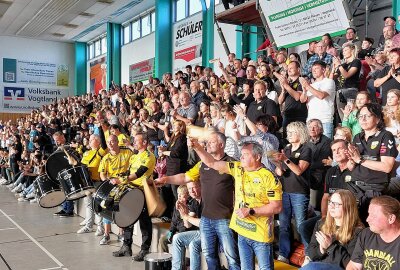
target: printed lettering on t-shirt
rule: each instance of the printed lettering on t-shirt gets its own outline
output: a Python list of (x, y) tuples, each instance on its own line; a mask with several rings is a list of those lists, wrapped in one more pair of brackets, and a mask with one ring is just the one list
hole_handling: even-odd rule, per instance
[(364, 269), (383, 269), (388, 270), (392, 269), (393, 264), (396, 262), (393, 257), (392, 255), (380, 250), (369, 249), (364, 251), (365, 260), (364, 263)]

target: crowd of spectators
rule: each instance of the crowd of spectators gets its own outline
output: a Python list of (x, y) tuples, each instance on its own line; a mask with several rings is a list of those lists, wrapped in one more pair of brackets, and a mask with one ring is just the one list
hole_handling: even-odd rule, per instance
[[(269, 215), (279, 221), (276, 255), (279, 261), (289, 262), (293, 249), (293, 229), (307, 252), (303, 269), (392, 269), (400, 269), (398, 252), (400, 229), (400, 208), (397, 199), (400, 193), (400, 179), (397, 162), (400, 133), (400, 44), (396, 44), (395, 17), (385, 17), (382, 36), (376, 45), (372, 38), (358, 39), (356, 29), (348, 28), (343, 46), (336, 45), (328, 33), (323, 35), (321, 40), (311, 41), (304, 52), (287, 54), (287, 50), (269, 48), (255, 59), (236, 57), (234, 53), (229, 54), (227, 63), (215, 61), (215, 68), (188, 65), (185, 70), (163, 74), (161, 78), (150, 77), (146, 83), (115, 85), (99, 93), (65, 98), (36, 110), (16, 121), (0, 122), (1, 166), (2, 182), (18, 195), (18, 201), (37, 201), (32, 184), (37, 176), (43, 174), (46, 160), (53, 150), (55, 132), (62, 132), (68, 144), (81, 155), (90, 149), (90, 136), (101, 129), (107, 139), (111, 135), (117, 135), (119, 146), (123, 147), (138, 134), (146, 133), (150, 149), (157, 159), (154, 177), (160, 179), (186, 174), (189, 180), (195, 179), (193, 170), (204, 155), (197, 144), (187, 136), (187, 131), (196, 126), (216, 132), (215, 146), (206, 138), (203, 144), (214, 159), (226, 160), (232, 170), (220, 169), (235, 177), (235, 193), (240, 193), (235, 164), (228, 160), (244, 160), (242, 151), (251, 141), (262, 148), (258, 153), (261, 163), (280, 183), (282, 208), (277, 207)], [(160, 240), (160, 250), (167, 251), (170, 243), (174, 250), (173, 269), (180, 269), (182, 248), (179, 244), (195, 248), (190, 254), (194, 256), (203, 240), (202, 220), (201, 201), (211, 191), (202, 181), (201, 192), (193, 192), (184, 186), (178, 187), (172, 179), (170, 184), (162, 186), (161, 193), (168, 206), (163, 219), (172, 220), (171, 231)], [(239, 257), (230, 252), (238, 246), (223, 243), (226, 239), (217, 234), (232, 269), (239, 266)], [(242, 232), (238, 228), (241, 266), (249, 267), (250, 254), (244, 253)], [(213, 265), (208, 244), (201, 244), (209, 268)], [(234, 187), (226, 184), (226, 190), (218, 189), (220, 197), (229, 196)], [(258, 214), (256, 210), (236, 214), (243, 218)], [(235, 208), (247, 208), (246, 204), (238, 206), (230, 199), (230, 215)], [(184, 205), (189, 201), (189, 205), (196, 205), (196, 214)], [(201, 262), (191, 257), (193, 269)], [(192, 213), (196, 218), (191, 225), (187, 221)], [(208, 218), (209, 211), (206, 204), (203, 213)], [(265, 237), (265, 243), (274, 241), (273, 237)], [(216, 164), (202, 160), (211, 168)], [(367, 268), (378, 264), (383, 268)], [(259, 264), (263, 262), (256, 251)]]

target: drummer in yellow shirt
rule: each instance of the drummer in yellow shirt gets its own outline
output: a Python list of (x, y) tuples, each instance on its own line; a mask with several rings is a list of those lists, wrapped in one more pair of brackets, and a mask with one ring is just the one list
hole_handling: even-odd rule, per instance
[[(100, 185), (101, 181), (100, 174), (98, 170), (102, 157), (107, 154), (107, 146), (104, 138), (104, 134), (101, 130), (101, 135), (92, 134), (89, 139), (89, 145), (90, 149), (83, 153), (81, 163), (87, 166), (91, 180), (92, 180), (96, 188)], [(86, 209), (85, 218), (85, 225), (80, 229), (76, 232), (79, 234), (92, 232), (94, 223), (94, 212), (92, 208), (92, 194), (88, 194), (85, 198)], [(98, 224), (98, 228), (95, 235), (102, 235), (104, 232), (102, 221)]]
[(274, 269), (273, 250), (272, 244), (274, 239), (274, 215), (279, 213), (282, 208), (282, 188), (281, 184), (270, 171), (265, 168), (261, 162), (263, 151), (262, 147), (258, 144), (253, 142), (247, 142), (243, 144), (240, 161), (220, 161), (216, 160), (208, 153), (203, 148), (196, 139), (190, 139), (189, 143), (199, 156), (202, 161), (209, 167), (223, 173), (231, 174), (234, 178), (235, 184), (235, 202), (234, 211), (231, 218), (230, 228), (238, 233), (238, 244), (241, 263), (241, 269), (255, 269), (253, 254), (256, 255), (260, 269)]
[[(147, 149), (149, 144), (149, 142), (146, 133), (137, 133), (134, 138), (134, 148), (137, 152), (137, 154), (132, 155), (129, 162), (130, 169), (129, 170), (129, 175), (127, 179), (122, 181), (119, 179), (114, 179), (110, 181), (114, 184), (129, 184), (127, 185), (143, 188), (143, 180), (152, 183), (151, 177), (154, 171), (156, 160), (154, 154)], [(145, 256), (149, 253), (152, 239), (152, 223), (148, 213), (147, 207), (145, 202), (142, 213), (139, 217), (139, 221), (142, 237), (142, 243), (140, 252), (132, 259), (136, 261), (143, 261)], [(132, 247), (133, 224), (131, 226), (124, 228), (124, 242), (120, 250), (113, 252), (113, 256), (117, 257), (128, 256), (132, 255), (131, 245)], [(124, 143), (130, 148), (132, 147), (128, 140)]]

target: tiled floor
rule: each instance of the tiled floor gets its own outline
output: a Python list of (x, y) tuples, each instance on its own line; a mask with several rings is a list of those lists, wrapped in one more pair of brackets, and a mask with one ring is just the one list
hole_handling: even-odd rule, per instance
[[(0, 270), (39, 270), (66, 269), (70, 270), (93, 269), (99, 270), (112, 269), (134, 269), (136, 270), (145, 269), (144, 264), (132, 261), (131, 258), (114, 258), (111, 253), (119, 248), (120, 244), (116, 240), (116, 235), (111, 235), (112, 243), (108, 246), (99, 246), (100, 237), (96, 237), (93, 233), (77, 235), (76, 231), (80, 228), (79, 224), (83, 219), (79, 217), (65, 218), (54, 217), (53, 213), (57, 209), (48, 209), (40, 208), (38, 205), (27, 202), (18, 202), (10, 191), (5, 186), (0, 186)], [(133, 253), (139, 252), (139, 247), (133, 246)]]

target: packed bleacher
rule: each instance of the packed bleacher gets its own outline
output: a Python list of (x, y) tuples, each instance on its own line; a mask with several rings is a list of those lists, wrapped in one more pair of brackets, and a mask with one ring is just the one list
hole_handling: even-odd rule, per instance
[[(399, 249), (400, 245), (400, 172), (398, 167), (400, 136), (400, 51), (394, 17), (385, 17), (381, 38), (377, 42), (370, 38), (358, 39), (356, 29), (348, 28), (343, 45), (336, 44), (328, 33), (310, 43), (305, 51), (288, 54), (287, 50), (269, 47), (253, 59), (246, 57), (239, 59), (231, 52), (226, 63), (213, 58), (214, 68), (189, 65), (183, 70), (129, 85), (112, 85), (99, 93), (65, 98), (34, 111), (15, 122), (0, 122), (0, 142), (1, 184), (7, 186), (19, 202), (34, 203), (44, 207), (62, 207), (55, 215), (62, 217), (74, 216), (74, 200), (85, 197), (86, 215), (79, 233), (93, 233), (98, 236), (100, 245), (109, 245), (112, 222), (118, 225), (121, 248), (112, 253), (113, 257), (132, 256), (133, 226), (138, 220), (142, 236), (141, 251), (132, 258), (140, 262), (149, 254), (152, 241), (152, 217), (158, 216), (170, 224), (168, 232), (159, 239), (158, 251), (172, 254), (172, 269), (221, 269), (219, 254), (224, 253), (229, 269), (264, 269), (274, 269), (274, 260), (308, 269), (400, 269)], [(147, 195), (152, 186), (165, 208), (153, 210)], [(95, 215), (102, 216), (96, 228)], [(201, 253), (207, 265), (201, 266)]]

